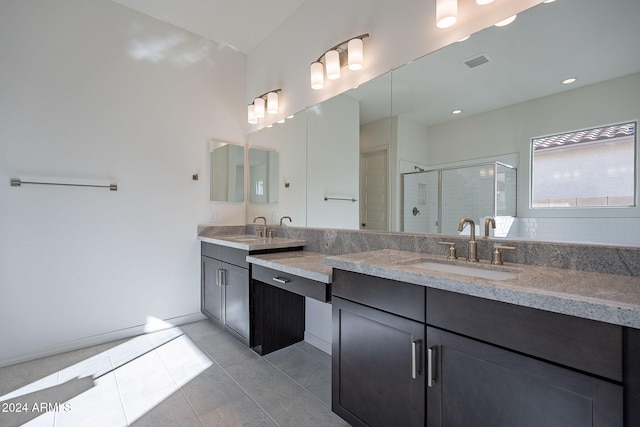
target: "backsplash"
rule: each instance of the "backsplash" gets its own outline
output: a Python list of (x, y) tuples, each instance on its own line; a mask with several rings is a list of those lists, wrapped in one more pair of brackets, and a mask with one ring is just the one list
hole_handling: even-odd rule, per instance
[[(517, 247), (515, 251), (505, 251), (502, 256), (505, 263), (516, 263), (623, 275), (640, 276), (640, 246), (615, 246), (600, 244), (584, 244), (484, 238), (477, 238), (479, 259), (484, 260), (491, 260), (491, 251), (494, 245), (504, 245)], [(307, 243), (304, 250), (332, 255), (336, 255), (385, 249), (392, 249), (430, 254), (447, 255), (447, 248), (437, 242), (444, 241), (455, 242), (459, 259), (464, 259), (467, 254), (467, 246), (468, 238), (457, 236), (451, 236), (371, 231), (270, 226), (274, 236), (297, 239), (304, 239)], [(254, 234), (254, 226), (210, 226), (202, 225), (198, 227), (198, 236), (210, 237), (226, 234)]]

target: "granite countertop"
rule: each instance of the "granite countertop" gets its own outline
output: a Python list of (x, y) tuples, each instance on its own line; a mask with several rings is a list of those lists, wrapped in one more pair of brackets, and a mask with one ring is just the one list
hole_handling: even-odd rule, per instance
[(252, 251), (271, 249), (289, 248), (306, 246), (305, 240), (301, 240), (277, 237), (267, 238), (259, 238), (253, 235), (241, 234), (243, 235), (218, 235), (209, 237), (203, 236), (198, 236), (198, 240), (210, 243), (243, 250)]
[(287, 251), (267, 254), (255, 255), (251, 255), (246, 258), (247, 262), (313, 280), (324, 283), (332, 283), (332, 268), (324, 264), (323, 260), (326, 256), (326, 254), (304, 251)]
[[(325, 257), (324, 263), (330, 267), (475, 296), (619, 325), (640, 329), (640, 277), (589, 272), (575, 270), (506, 263), (502, 267), (492, 266), (489, 262), (469, 263), (463, 260), (449, 261), (444, 257), (420, 253), (391, 250), (374, 251), (337, 256)], [(487, 270), (500, 270), (516, 273), (514, 277), (501, 280), (479, 278), (429, 270), (413, 266), (411, 262), (423, 259), (471, 267), (477, 267)]]

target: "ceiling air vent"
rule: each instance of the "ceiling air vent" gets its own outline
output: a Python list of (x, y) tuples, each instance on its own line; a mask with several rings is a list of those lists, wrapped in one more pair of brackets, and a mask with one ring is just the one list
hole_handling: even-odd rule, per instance
[(488, 55), (483, 53), (465, 61), (463, 62), (470, 68), (474, 68), (478, 66), (482, 65), (491, 61), (491, 59)]

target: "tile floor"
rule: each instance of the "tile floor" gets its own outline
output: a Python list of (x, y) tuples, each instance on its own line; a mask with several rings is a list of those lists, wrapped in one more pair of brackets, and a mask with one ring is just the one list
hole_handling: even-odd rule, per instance
[(6, 367), (0, 369), (0, 426), (45, 426), (49, 427), (122, 426), (343, 426), (348, 424), (330, 411), (330, 356), (305, 342), (300, 343), (261, 357), (213, 324), (205, 320), (157, 332)]

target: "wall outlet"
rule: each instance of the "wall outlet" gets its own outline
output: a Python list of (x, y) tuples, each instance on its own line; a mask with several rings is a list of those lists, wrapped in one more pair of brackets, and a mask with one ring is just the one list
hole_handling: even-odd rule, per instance
[(217, 215), (216, 211), (210, 211), (209, 214), (209, 222), (211, 223), (215, 223), (217, 220)]
[(274, 222), (274, 223), (278, 221), (278, 213), (276, 212), (272, 212), (272, 222)]

